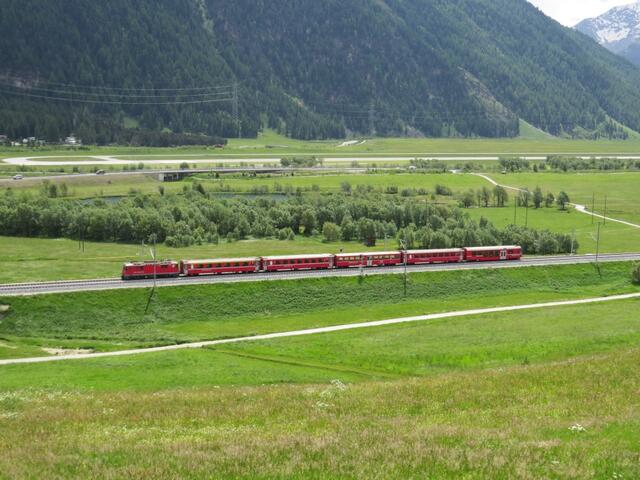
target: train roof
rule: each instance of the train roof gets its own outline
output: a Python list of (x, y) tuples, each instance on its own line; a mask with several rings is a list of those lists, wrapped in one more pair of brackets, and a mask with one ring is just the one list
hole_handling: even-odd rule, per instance
[(332, 254), (306, 254), (302, 255), (293, 255), (271, 256), (265, 256), (261, 258), (264, 260), (288, 260), (307, 259), (311, 259), (327, 257), (332, 257)]
[(128, 262), (124, 264), (126, 267), (141, 266), (157, 264), (158, 265), (178, 264), (178, 262), (171, 260), (162, 260), (157, 262), (151, 261), (129, 262)]
[(255, 262), (259, 260), (259, 257), (245, 257), (243, 258), (224, 258), (210, 259), (188, 260), (183, 260), (183, 263), (188, 264), (200, 264), (223, 263), (248, 262)]
[(521, 246), (508, 245), (506, 246), (496, 246), (474, 247), (467, 247), (466, 250), (473, 251), (490, 251), (508, 249), (521, 249)]
[(450, 248), (448, 249), (432, 249), (412, 250), (408, 250), (409, 255), (410, 254), (417, 254), (438, 253), (445, 253), (454, 252), (461, 253), (465, 250), (461, 248)]
[(399, 251), (372, 251), (370, 252), (366, 252), (342, 253), (334, 255), (337, 257), (354, 256), (365, 256), (378, 255), (376, 256), (385, 255), (398, 255), (402, 253)]

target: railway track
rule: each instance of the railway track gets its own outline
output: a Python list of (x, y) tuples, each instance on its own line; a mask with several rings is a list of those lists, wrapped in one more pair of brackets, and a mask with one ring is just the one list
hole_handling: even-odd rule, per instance
[[(352, 277), (362, 275), (403, 274), (405, 266), (391, 267), (355, 268), (351, 269), (285, 272), (258, 273), (179, 278), (157, 279), (156, 283), (157, 287), (166, 287), (226, 283), (230, 283), (336, 277)], [(62, 293), (139, 288), (150, 288), (154, 284), (153, 280), (123, 281), (118, 278), (81, 280), (10, 284), (0, 285), (0, 297), (36, 295)], [(504, 268), (519, 268), (531, 266), (545, 266), (595, 263), (596, 255), (577, 255), (570, 256), (524, 257), (521, 261), (507, 262), (468, 263), (410, 266), (406, 267), (409, 273), (436, 271), (470, 270)], [(626, 253), (622, 254), (603, 254), (598, 257), (599, 262), (606, 263), (628, 261), (640, 261), (640, 253)]]

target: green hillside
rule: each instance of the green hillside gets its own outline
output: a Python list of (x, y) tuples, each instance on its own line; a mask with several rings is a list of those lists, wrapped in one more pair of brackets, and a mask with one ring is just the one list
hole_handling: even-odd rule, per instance
[[(583, 36), (563, 27), (542, 15), (525, 0), (385, 0), (282, 0), (275, 2), (248, 0), (132, 0), (53, 2), (42, 0), (5, 0), (0, 21), (4, 44), (0, 52), (0, 133), (15, 137), (37, 136), (52, 141), (75, 131), (86, 143), (159, 143), (158, 139), (143, 132), (197, 133), (220, 137), (248, 136), (254, 138), (262, 127), (270, 127), (297, 139), (341, 138), (351, 132), (381, 135), (424, 135), (432, 137), (516, 137), (520, 132), (520, 118), (537, 128), (557, 136), (591, 138), (626, 138), (629, 129), (640, 131), (640, 71)], [(239, 123), (234, 119), (234, 83), (238, 83)]]

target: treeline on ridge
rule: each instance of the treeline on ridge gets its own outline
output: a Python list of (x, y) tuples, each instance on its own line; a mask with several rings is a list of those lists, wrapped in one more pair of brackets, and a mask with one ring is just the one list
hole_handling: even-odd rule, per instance
[(129, 0), (54, 2), (43, 0), (4, 0), (0, 24), (4, 42), (0, 54), (0, 134), (26, 138), (33, 136), (52, 141), (74, 133), (86, 143), (110, 143), (128, 140), (111, 134), (126, 125), (137, 125), (143, 130), (204, 134), (211, 137), (255, 137), (262, 128), (270, 128), (299, 139), (342, 138), (351, 133), (385, 136), (472, 137), (514, 137), (520, 133), (520, 119), (557, 136), (587, 138), (627, 138), (627, 127), (640, 132), (640, 71), (590, 40), (553, 22), (524, 0), (460, 0), (453, 3), (435, 0), (283, 0), (275, 2), (248, 0)]

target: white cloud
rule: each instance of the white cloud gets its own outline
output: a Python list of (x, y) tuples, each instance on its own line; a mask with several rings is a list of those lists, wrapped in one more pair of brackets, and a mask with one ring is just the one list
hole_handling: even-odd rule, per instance
[(568, 26), (572, 26), (584, 19), (597, 16), (616, 6), (623, 5), (631, 3), (630, 0), (528, 0), (549, 16)]

